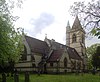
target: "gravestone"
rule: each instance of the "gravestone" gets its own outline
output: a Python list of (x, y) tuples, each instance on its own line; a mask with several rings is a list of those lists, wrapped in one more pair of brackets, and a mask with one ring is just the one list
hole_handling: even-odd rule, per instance
[(7, 73), (7, 77), (9, 77), (9, 73)]
[(25, 74), (25, 82), (29, 82), (29, 72), (26, 71)]
[(18, 72), (15, 72), (14, 77), (14, 82), (19, 82), (19, 77)]
[(38, 70), (38, 76), (40, 76), (41, 71), (39, 67)]
[(76, 69), (75, 75), (79, 75), (78, 69), (77, 71)]
[(94, 76), (96, 74), (96, 70), (97, 69), (93, 68), (92, 73)]
[(6, 82), (6, 76), (4, 72), (2, 75), (2, 82)]

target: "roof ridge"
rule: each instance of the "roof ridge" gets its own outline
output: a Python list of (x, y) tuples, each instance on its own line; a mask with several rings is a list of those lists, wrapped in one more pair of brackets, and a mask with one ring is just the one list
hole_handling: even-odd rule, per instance
[[(53, 42), (60, 44), (64, 46), (67, 46), (59, 42), (55, 41)], [(53, 40), (47, 39), (51, 41)]]
[(43, 42), (45, 42), (46, 44), (46, 42), (36, 38), (29, 36), (25, 35), (25, 37), (26, 37), (37, 40)]

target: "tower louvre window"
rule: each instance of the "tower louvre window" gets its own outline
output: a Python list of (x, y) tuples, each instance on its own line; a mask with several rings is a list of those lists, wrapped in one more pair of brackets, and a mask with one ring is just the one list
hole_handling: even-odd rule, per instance
[(67, 67), (67, 58), (65, 56), (64, 61), (64, 67)]
[(72, 43), (76, 42), (76, 35), (74, 33), (72, 36)]

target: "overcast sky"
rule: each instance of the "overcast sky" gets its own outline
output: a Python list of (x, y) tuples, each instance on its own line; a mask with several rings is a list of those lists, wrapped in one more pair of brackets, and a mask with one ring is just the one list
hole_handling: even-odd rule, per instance
[[(44, 40), (45, 36), (46, 33), (48, 35), (46, 36), (50, 39), (56, 39), (54, 40), (63, 44), (67, 43), (65, 42), (66, 38), (65, 39), (66, 35), (65, 36), (66, 31), (67, 21), (69, 20), (70, 25), (72, 26), (73, 22), (75, 18), (71, 17), (68, 11), (70, 7), (73, 3), (75, 1), (83, 1), (81, 0), (26, 0), (22, 6), (22, 8), (20, 9), (15, 8), (14, 11), (14, 15), (16, 15), (20, 17), (15, 24), (16, 24), (16, 27), (20, 27), (24, 28), (25, 33), (27, 33), (27, 35), (34, 37), (41, 40)], [(90, 40), (88, 39), (86, 39), (86, 46), (89, 46), (95, 43), (100, 43), (100, 40), (99, 40), (95, 38), (94, 38)], [(86, 1), (91, 1), (89, 0), (83, 0)]]

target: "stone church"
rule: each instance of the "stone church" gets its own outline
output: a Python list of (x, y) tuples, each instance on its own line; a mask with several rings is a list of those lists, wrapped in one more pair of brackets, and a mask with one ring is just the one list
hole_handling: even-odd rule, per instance
[(85, 32), (80, 23), (80, 22), (77, 15), (75, 19), (75, 20), (72, 26), (72, 29), (70, 26), (68, 21), (68, 23), (65, 29), (66, 29), (66, 45), (64, 45), (55, 41), (54, 39), (51, 40), (47, 38), (47, 35), (44, 40), (44, 41), (39, 40), (35, 38), (28, 36), (23, 36), (24, 50), (22, 54), (21, 54), (22, 56), (20, 60), (15, 66), (16, 67), (18, 71), (29, 71), (37, 73), (37, 72), (46, 73), (57, 73), (72, 72), (85, 70), (87, 67), (87, 60), (85, 44)]

